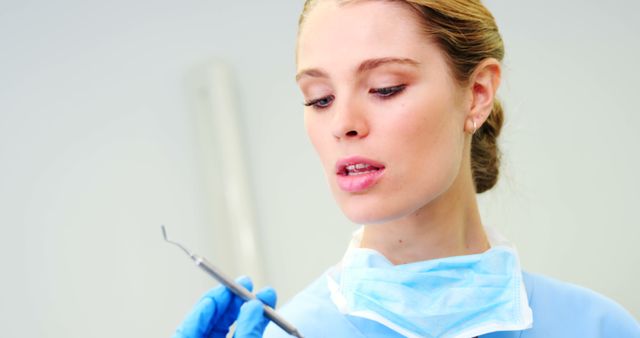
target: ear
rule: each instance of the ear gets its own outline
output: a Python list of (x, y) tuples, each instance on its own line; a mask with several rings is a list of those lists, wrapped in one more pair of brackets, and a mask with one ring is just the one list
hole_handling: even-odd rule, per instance
[(475, 133), (474, 125), (474, 121), (478, 130), (492, 112), (494, 99), (501, 80), (501, 67), (500, 62), (493, 58), (489, 58), (480, 63), (470, 78), (468, 90), (470, 91), (471, 99), (471, 105), (465, 121), (465, 131), (471, 134)]

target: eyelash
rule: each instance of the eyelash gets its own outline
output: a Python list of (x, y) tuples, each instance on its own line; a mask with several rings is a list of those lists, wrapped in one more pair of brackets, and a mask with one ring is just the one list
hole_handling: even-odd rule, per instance
[[(405, 83), (401, 85), (393, 86), (389, 87), (377, 88), (373, 88), (369, 90), (369, 94), (374, 94), (381, 99), (385, 100), (390, 98), (402, 92), (406, 87)], [(304, 105), (308, 107), (311, 106), (319, 110), (328, 108), (329, 104), (335, 99), (335, 95), (330, 95), (305, 102)], [(323, 102), (327, 102), (320, 105), (319, 104)]]
[[(304, 103), (304, 105), (308, 107), (311, 106), (317, 109), (322, 109), (327, 108), (330, 102), (334, 100), (335, 96), (333, 95), (330, 95), (317, 99), (312, 100)], [(323, 101), (327, 101), (328, 100), (330, 101), (324, 105), (318, 105), (319, 103)]]
[(393, 96), (403, 91), (406, 87), (406, 85), (402, 84), (402, 85), (380, 88), (376, 88), (369, 90), (369, 93), (373, 94), (377, 94), (380, 98), (385, 99)]

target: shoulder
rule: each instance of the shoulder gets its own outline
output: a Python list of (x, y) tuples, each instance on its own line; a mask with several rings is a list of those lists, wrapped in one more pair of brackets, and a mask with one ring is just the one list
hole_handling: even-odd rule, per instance
[[(288, 303), (278, 310), (278, 313), (297, 328), (300, 332), (306, 335), (310, 333), (320, 336), (331, 336), (329, 330), (333, 328), (325, 324), (328, 322), (335, 326), (349, 326), (349, 324), (339, 312), (330, 300), (330, 294), (327, 285), (326, 272), (292, 298)], [(269, 323), (263, 337), (275, 338), (289, 337), (284, 331), (272, 323)]]
[[(377, 322), (362, 318), (345, 315), (339, 311), (331, 299), (331, 294), (328, 287), (327, 272), (313, 282), (280, 309), (278, 313), (297, 328), (306, 337), (347, 337), (358, 338), (373, 337), (388, 338), (401, 337), (396, 332)], [(281, 329), (271, 322), (265, 330), (264, 337), (271, 338), (281, 338), (290, 337)]]
[(534, 321), (532, 330), (528, 330), (531, 335), (523, 334), (522, 338), (539, 336), (550, 337), (570, 336), (593, 337), (635, 337), (640, 338), (640, 325), (624, 308), (612, 300), (604, 296), (586, 288), (547, 277), (541, 275), (523, 272), (523, 279), (526, 287), (530, 305), (533, 311)]

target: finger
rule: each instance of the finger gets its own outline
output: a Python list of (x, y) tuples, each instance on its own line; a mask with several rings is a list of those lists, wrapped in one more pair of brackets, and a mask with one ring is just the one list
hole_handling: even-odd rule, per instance
[(264, 304), (258, 300), (251, 300), (243, 305), (240, 310), (234, 336), (236, 338), (257, 338), (261, 337), (269, 321), (263, 316), (263, 308)]
[(219, 286), (208, 291), (192, 309), (176, 332), (175, 337), (183, 337), (187, 338), (196, 337), (201, 337), (209, 331), (212, 323), (216, 322), (225, 308), (227, 307), (231, 298), (231, 293), (222, 286)]
[(255, 295), (260, 300), (265, 304), (269, 305), (270, 307), (275, 308), (277, 300), (277, 296), (276, 292), (273, 288), (269, 287), (265, 287)]
[(257, 299), (246, 303), (241, 308), (236, 327), (236, 331), (234, 335), (237, 338), (248, 338), (261, 337), (269, 321), (264, 315), (264, 304), (274, 308), (277, 301), (277, 295), (274, 289), (270, 287), (266, 287), (256, 294)]
[[(230, 296), (230, 300), (227, 306), (224, 311), (218, 319), (214, 324), (209, 334), (225, 334), (228, 332), (229, 328), (235, 321), (238, 316), (240, 308), (245, 301), (231, 292), (228, 288), (224, 287), (226, 291)], [(251, 292), (253, 288), (252, 280), (249, 277), (243, 276), (236, 279), (236, 283), (237, 282)]]

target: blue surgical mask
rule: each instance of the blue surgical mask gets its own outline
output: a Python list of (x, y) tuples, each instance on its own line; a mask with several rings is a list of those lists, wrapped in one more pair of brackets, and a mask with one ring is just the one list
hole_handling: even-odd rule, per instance
[(503, 245), (498, 245), (481, 254), (451, 257), (399, 265), (394, 265), (375, 249), (349, 248), (340, 266), (329, 274), (329, 287), (333, 301), (343, 313), (376, 321), (407, 337), (469, 338), (496, 331), (521, 330), (531, 327), (533, 316), (527, 300), (517, 255), (514, 249)]

